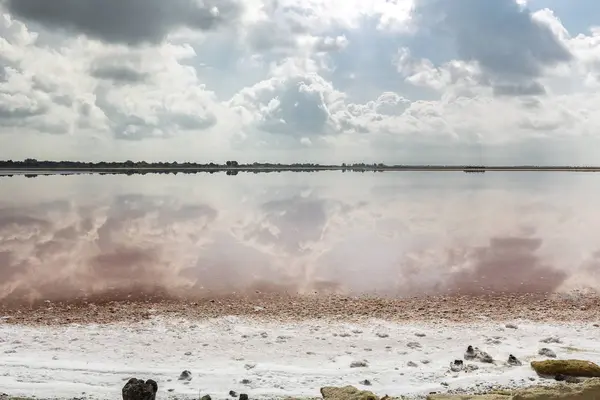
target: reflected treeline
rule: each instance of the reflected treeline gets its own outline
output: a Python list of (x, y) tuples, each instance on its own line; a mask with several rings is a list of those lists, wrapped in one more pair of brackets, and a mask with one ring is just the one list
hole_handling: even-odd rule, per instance
[(135, 162), (130, 160), (122, 162), (39, 161), (35, 159), (27, 159), (22, 161), (5, 160), (0, 162), (0, 169), (10, 173), (2, 176), (12, 176), (11, 172), (26, 172), (25, 177), (34, 177), (44, 172), (66, 175), (73, 173), (95, 173), (105, 175), (124, 174), (128, 175), (141, 174), (186, 174), (226, 172), (227, 175), (236, 175), (241, 172), (252, 173), (293, 172), (339, 171), (362, 172), (407, 171), (462, 171), (468, 173), (483, 173), (487, 171), (551, 171), (594, 172), (600, 171), (600, 167), (590, 166), (541, 166), (527, 165), (495, 166), (471, 165), (388, 165), (381, 163), (328, 164), (302, 163), (283, 164), (279, 163), (252, 163), (242, 164), (236, 161), (227, 161), (223, 164), (209, 163), (205, 164), (190, 162), (151, 162), (141, 161)]

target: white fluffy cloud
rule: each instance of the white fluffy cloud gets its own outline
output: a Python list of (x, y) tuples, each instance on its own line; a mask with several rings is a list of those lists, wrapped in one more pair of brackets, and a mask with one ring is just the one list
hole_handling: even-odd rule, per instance
[(85, 159), (123, 159), (221, 161), (225, 159), (287, 161), (473, 162), (484, 153), (487, 162), (558, 162), (576, 164), (595, 163), (590, 148), (600, 141), (600, 119), (595, 113), (600, 83), (600, 28), (582, 25), (568, 30), (561, 20), (573, 16), (552, 9), (550, 0), (523, 1), (509, 0), (410, 0), (384, 1), (280, 0), (176, 1), (166, 9), (142, 1), (130, 0), (99, 9), (99, 1), (59, 2), (50, 9), (43, 0), (0, 0), (0, 158)]

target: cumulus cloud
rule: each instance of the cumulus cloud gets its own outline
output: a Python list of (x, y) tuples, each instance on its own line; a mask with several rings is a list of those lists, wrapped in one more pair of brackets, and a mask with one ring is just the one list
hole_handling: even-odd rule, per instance
[(26, 20), (35, 22), (50, 28), (68, 30), (112, 43), (136, 44), (161, 41), (172, 31), (182, 28), (209, 30), (236, 19), (241, 11), (241, 4), (231, 1), (205, 1), (177, 0), (168, 2), (141, 0), (118, 1), (88, 0), (79, 1), (61, 0), (50, 2), (42, 0), (5, 0), (4, 4), (13, 15)]
[(534, 18), (530, 10), (520, 5), (513, 0), (496, 0), (483, 2), (475, 0), (417, 0), (415, 14), (423, 24), (438, 34), (448, 35), (453, 41), (459, 58), (466, 61), (476, 61), (486, 76), (499, 84), (498, 92), (502, 94), (542, 94), (544, 90), (539, 83), (530, 84), (529, 80), (539, 78), (545, 68), (572, 60), (572, 55), (568, 48), (555, 34), (550, 26)]
[(542, 0), (534, 2), (456, 0), (343, 1), (333, 0), (230, 0), (223, 2), (177, 0), (168, 4), (134, 0), (125, 2), (68, 1), (4, 0), (0, 2), (0, 146), (7, 158), (81, 158), (82, 153), (93, 159), (186, 159), (220, 161), (224, 159), (335, 162), (447, 162), (471, 160), (485, 146), (489, 159), (507, 161), (506, 153), (520, 154), (523, 163), (551, 160), (542, 153), (560, 154), (556, 144), (571, 141), (567, 164), (592, 163), (598, 122), (592, 107), (600, 81), (598, 29), (584, 25), (571, 32), (561, 21), (566, 11)]

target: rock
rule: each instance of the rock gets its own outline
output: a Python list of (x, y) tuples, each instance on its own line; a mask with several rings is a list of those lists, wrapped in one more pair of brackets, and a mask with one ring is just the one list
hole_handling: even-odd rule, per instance
[(474, 364), (466, 364), (464, 369), (466, 373), (467, 372), (471, 372), (475, 371), (479, 369), (479, 366), (478, 366)]
[[(248, 370), (253, 369), (256, 367), (256, 363), (248, 363), (244, 365), (244, 368)], [(307, 352), (308, 355), (311, 352)]]
[(369, 381), (371, 380), (366, 379), (359, 382), (362, 385), (366, 386), (370, 386), (373, 384)]
[(514, 324), (510, 323), (508, 324), (506, 324), (505, 327), (509, 329), (518, 329), (518, 326)]
[(200, 400), (212, 400), (210, 395), (205, 395), (203, 396), (202, 396)]
[(355, 360), (357, 361), (352, 361), (350, 365), (350, 368), (359, 368), (368, 367), (368, 362), (364, 360)]
[(389, 337), (389, 334), (385, 333), (377, 333), (376, 336), (378, 336), (380, 338), (385, 338)]
[(248, 400), (249, 398), (248, 394), (242, 393), (239, 396), (239, 400)]
[(468, 346), (467, 350), (464, 355), (464, 359), (467, 360), (475, 360), (479, 361), (483, 363), (493, 363), (493, 359), (488, 353), (483, 351), (476, 347), (474, 349), (472, 346)]
[(559, 383), (553, 386), (545, 387), (539, 387), (539, 386), (516, 390), (512, 392), (505, 392), (483, 395), (451, 395), (431, 394), (427, 396), (427, 400), (591, 400), (600, 399), (600, 379), (591, 379), (579, 384), (571, 384)]
[(464, 368), (464, 364), (463, 360), (461, 360), (457, 359), (450, 363), (450, 370), (453, 372), (459, 372), (463, 370)]
[(562, 340), (559, 338), (555, 336), (551, 336), (553, 337), (550, 337), (540, 340), (540, 342), (548, 344), (550, 343), (554, 343), (558, 344), (562, 343)]
[(479, 361), (483, 363), (493, 363), (494, 361), (492, 357), (487, 353), (485, 352), (481, 352), (478, 358)]
[(234, 397), (238, 397), (237, 393), (235, 391), (231, 390), (230, 390), (228, 394), (230, 395), (228, 396)]
[(244, 385), (249, 385), (251, 382), (251, 380), (247, 379), (243, 379), (239, 382)]
[(409, 342), (408, 344), (407, 342), (407, 347), (412, 348), (410, 349), (414, 349), (421, 348), (421, 344), (417, 342)]
[(522, 364), (523, 363), (514, 356), (515, 355), (510, 354), (508, 358), (507, 364), (513, 366), (521, 366)]
[(178, 380), (182, 380), (189, 381), (192, 379), (192, 373), (188, 370), (184, 370), (180, 375), (178, 379)]
[(426, 336), (426, 334), (422, 333), (415, 333), (416, 338), (417, 337), (421, 337), (421, 338)]
[(464, 355), (464, 359), (467, 360), (471, 360), (476, 358), (476, 353), (474, 348), (470, 345), (469, 345)]
[(558, 374), (553, 378), (557, 381), (563, 381), (567, 383), (580, 383), (581, 381), (579, 378), (570, 376), (566, 376), (562, 374)]
[(324, 387), (319, 390), (324, 400), (380, 400), (376, 395), (369, 391), (362, 391), (352, 386), (347, 386), (343, 387)]
[(544, 356), (551, 358), (555, 358), (557, 357), (554, 351), (548, 348), (543, 348), (538, 351), (538, 353), (539, 355)]
[(122, 389), (122, 396), (123, 400), (155, 400), (156, 394), (158, 390), (158, 385), (154, 380), (148, 379), (145, 383), (142, 379), (131, 378), (124, 386)]
[(412, 361), (409, 361), (407, 364), (407, 366), (412, 367), (418, 367), (418, 364)]
[(600, 377), (600, 366), (589, 361), (581, 360), (546, 360), (542, 361), (532, 361), (531, 366), (540, 376), (555, 376), (561, 374), (561, 375), (579, 377)]

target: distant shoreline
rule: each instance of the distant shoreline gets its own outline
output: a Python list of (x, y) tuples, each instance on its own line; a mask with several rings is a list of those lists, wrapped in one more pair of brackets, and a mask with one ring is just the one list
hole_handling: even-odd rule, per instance
[(304, 172), (334, 171), (349, 172), (455, 172), (474, 173), (497, 172), (600, 172), (600, 167), (546, 166), (422, 166), (415, 165), (405, 166), (375, 166), (371, 165), (349, 166), (334, 165), (328, 166), (319, 165), (311, 166), (280, 166), (276, 165), (266, 166), (250, 166), (242, 165), (234, 167), (230, 166), (170, 166), (166, 167), (160, 166), (136, 166), (132, 167), (122, 166), (115, 167), (109, 166), (91, 166), (79, 167), (57, 166), (52, 165), (35, 167), (23, 166), (0, 166), (0, 174), (5, 176), (13, 174), (29, 174), (33, 175), (44, 174), (79, 174), (83, 173), (94, 174), (171, 174), (220, 173), (224, 172), (229, 175), (236, 175), (240, 173)]

